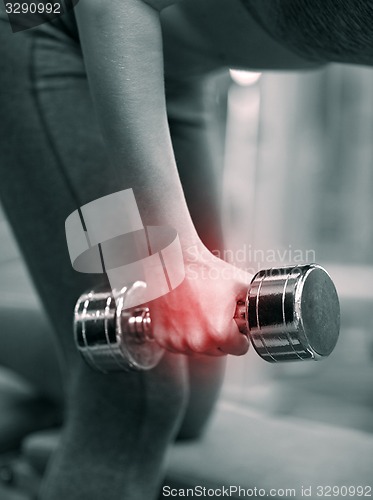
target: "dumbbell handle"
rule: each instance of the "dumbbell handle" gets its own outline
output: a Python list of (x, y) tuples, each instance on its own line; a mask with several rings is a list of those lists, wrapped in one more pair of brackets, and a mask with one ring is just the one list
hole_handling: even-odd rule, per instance
[[(340, 313), (338, 297), (333, 282), (325, 270), (316, 264), (272, 269), (258, 272), (254, 277), (248, 289), (245, 301), (238, 301), (234, 317), (240, 332), (249, 336), (256, 351), (266, 361), (273, 362), (293, 360), (320, 359), (329, 355), (334, 348), (338, 338)], [(87, 362), (95, 368), (104, 371), (133, 368), (138, 369), (148, 369), (156, 365), (164, 352), (153, 339), (150, 310), (146, 307), (125, 309), (126, 295), (137, 293), (145, 284), (138, 282), (121, 292), (92, 291), (82, 296), (76, 304), (74, 327), (77, 347)]]

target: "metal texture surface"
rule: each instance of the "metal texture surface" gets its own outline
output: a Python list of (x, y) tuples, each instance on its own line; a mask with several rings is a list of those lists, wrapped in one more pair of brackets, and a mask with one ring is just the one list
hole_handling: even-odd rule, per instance
[[(256, 351), (263, 360), (271, 362), (312, 359), (317, 360), (328, 356), (333, 350), (337, 342), (339, 333), (340, 311), (337, 293), (331, 278), (325, 270), (316, 264), (279, 268), (260, 271), (254, 277), (247, 292), (246, 302), (238, 302), (234, 318), (241, 333), (249, 336)], [(160, 360), (165, 351), (153, 340), (149, 309), (145, 305), (134, 308), (126, 308), (126, 304), (140, 303), (146, 287), (145, 283), (138, 281), (118, 291), (98, 289), (82, 295), (76, 304), (74, 322), (75, 341), (78, 349), (88, 364), (94, 369), (106, 372), (134, 369), (145, 370), (153, 368)]]
[(75, 309), (74, 322), (74, 332), (76, 345), (86, 362), (94, 369), (105, 373), (114, 371), (141, 370), (148, 370), (157, 365), (164, 353), (163, 349), (151, 337), (151, 321), (148, 307), (137, 307), (133, 309), (126, 309), (126, 302), (138, 298), (141, 303), (141, 295), (146, 287), (145, 283), (138, 281), (118, 291), (113, 291), (105, 289), (93, 290), (81, 296), (77, 302)]
[(245, 305), (247, 326), (253, 346), (259, 355), (267, 361), (272, 362), (295, 360), (313, 359), (317, 360), (327, 356), (333, 351), (339, 336), (340, 312), (338, 296), (332, 280), (326, 271), (316, 264), (281, 268), (261, 271), (254, 276), (248, 291)]

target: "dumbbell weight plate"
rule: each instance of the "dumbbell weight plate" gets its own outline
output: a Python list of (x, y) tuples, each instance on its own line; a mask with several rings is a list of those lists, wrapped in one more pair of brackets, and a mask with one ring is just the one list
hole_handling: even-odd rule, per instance
[(254, 277), (248, 290), (245, 307), (245, 315), (252, 343), (258, 354), (267, 361), (272, 362), (311, 359), (318, 360), (328, 356), (333, 350), (338, 340), (340, 324), (340, 310), (338, 296), (333, 282), (327, 272), (320, 266), (316, 264), (271, 269), (258, 272)]
[(156, 366), (164, 354), (164, 349), (157, 344), (151, 337), (151, 322), (148, 308), (144, 306), (126, 309), (126, 304), (141, 303), (143, 294), (146, 284), (138, 281), (118, 291), (111, 291), (106, 288), (96, 289), (82, 295), (77, 302), (75, 309), (74, 322), (74, 334), (77, 347), (86, 362), (94, 369), (105, 373), (114, 371), (143, 370), (149, 370)]

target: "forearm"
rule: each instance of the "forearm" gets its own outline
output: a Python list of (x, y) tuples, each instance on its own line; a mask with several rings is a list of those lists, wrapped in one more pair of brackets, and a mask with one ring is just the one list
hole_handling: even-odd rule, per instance
[(224, 120), (226, 94), (230, 80), (226, 70), (191, 80), (175, 81), (166, 80), (168, 117), (177, 164), (189, 210), (198, 233), (205, 245), (214, 253), (222, 249), (223, 243), (221, 225), (221, 206), (224, 152), (225, 118)]
[[(182, 284), (153, 302), (151, 308), (155, 339), (162, 346), (174, 352), (183, 353), (195, 352), (219, 356), (224, 353), (241, 354), (247, 351), (248, 339), (239, 333), (233, 318), (237, 300), (245, 296), (248, 281), (251, 277), (216, 258), (203, 247), (192, 223), (186, 203), (177, 170), (167, 121), (163, 69), (162, 37), (158, 12), (139, 0), (111, 0), (110, 10), (103, 0), (87, 0), (78, 4), (77, 15), (86, 67), (92, 94), (111, 160), (117, 171), (126, 173), (118, 189), (132, 188), (137, 198), (144, 225), (170, 225), (177, 230), (184, 253), (185, 267), (185, 276)], [(179, 315), (181, 304), (184, 311), (181, 321)], [(192, 253), (187, 251), (191, 246), (196, 247)], [(210, 184), (206, 183), (203, 189), (210, 189)], [(214, 276), (218, 279), (205, 278)]]
[(91, 0), (77, 5), (77, 16), (81, 40), (91, 91), (112, 166), (116, 170), (121, 181), (117, 189), (133, 188), (144, 223), (151, 225), (171, 225), (178, 231), (182, 246), (186, 248), (198, 239), (190, 217), (176, 167), (168, 126), (164, 90), (162, 39), (158, 11), (138, 0), (113, 0), (110, 5), (100, 0)]

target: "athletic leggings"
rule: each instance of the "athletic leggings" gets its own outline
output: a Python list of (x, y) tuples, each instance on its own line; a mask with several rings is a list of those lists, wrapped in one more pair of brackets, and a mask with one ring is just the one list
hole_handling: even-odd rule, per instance
[[(66, 395), (66, 423), (62, 442), (50, 466), (41, 497), (47, 499), (136, 499), (153, 498), (160, 482), (164, 454), (170, 442), (177, 436), (194, 437), (199, 435), (214, 405), (222, 380), (224, 361), (220, 358), (203, 358), (189, 359), (181, 355), (167, 355), (157, 368), (149, 372), (102, 375), (87, 368), (76, 352), (73, 341), (72, 320), (74, 305), (79, 295), (106, 278), (100, 275), (80, 274), (72, 269), (66, 245), (65, 220), (69, 214), (84, 204), (121, 189), (120, 180), (111, 170), (91, 100), (79, 41), (54, 23), (48, 23), (39, 28), (12, 34), (1, 1), (0, 11), (0, 197), (18, 243), (63, 354)], [(209, 244), (217, 248), (221, 245), (219, 224), (218, 184), (214, 184), (212, 163), (200, 157), (194, 139), (203, 144), (205, 119), (192, 125), (170, 107), (170, 124), (175, 152), (190, 211), (201, 236), (208, 235)], [(184, 92), (186, 99), (201, 99), (200, 89)], [(204, 187), (209, 179), (209, 195)]]

